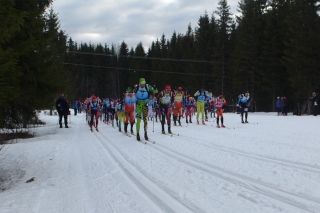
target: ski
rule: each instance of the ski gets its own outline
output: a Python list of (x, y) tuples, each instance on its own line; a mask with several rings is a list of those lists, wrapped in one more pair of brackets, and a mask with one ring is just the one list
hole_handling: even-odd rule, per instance
[(147, 141), (145, 141), (141, 139), (139, 140), (141, 141), (137, 140), (137, 142), (140, 142), (144, 144), (147, 144)]
[(144, 140), (153, 144), (155, 144), (155, 141), (150, 141), (150, 139), (146, 139)]

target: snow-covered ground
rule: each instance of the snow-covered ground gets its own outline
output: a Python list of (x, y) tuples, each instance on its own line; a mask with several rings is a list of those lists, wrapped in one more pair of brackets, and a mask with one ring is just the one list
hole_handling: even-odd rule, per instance
[[(0, 193), (0, 213), (13, 212), (73, 212), (130, 213), (151, 212), (175, 212), (180, 213), (195, 212), (234, 213), (273, 213), (320, 212), (320, 116), (278, 116), (274, 113), (249, 113), (249, 124), (241, 124), (239, 114), (225, 113), (224, 117), (226, 128), (216, 128), (212, 117), (206, 126), (193, 124), (186, 125), (183, 119), (183, 127), (172, 127), (173, 135), (162, 135), (160, 123), (153, 123), (149, 121), (149, 137), (155, 144), (147, 143), (146, 145), (136, 141), (135, 137), (129, 137), (108, 125), (100, 123), (100, 132), (90, 132), (83, 115), (71, 116), (70, 129), (58, 128), (57, 117), (41, 114), (40, 118), (48, 125), (30, 130), (39, 136), (34, 138), (17, 140), (15, 144), (5, 145), (0, 154), (0, 168), (2, 183), (7, 189)], [(26, 182), (34, 177), (34, 181)]]

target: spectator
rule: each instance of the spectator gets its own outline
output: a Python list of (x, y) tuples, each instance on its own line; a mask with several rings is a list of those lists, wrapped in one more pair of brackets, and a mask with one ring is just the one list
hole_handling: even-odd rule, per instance
[(69, 106), (67, 102), (64, 97), (64, 96), (63, 92), (57, 100), (56, 103), (56, 109), (58, 112), (59, 116), (59, 120), (60, 128), (62, 128), (62, 117), (64, 117), (64, 120), (65, 128), (68, 128), (68, 124), (67, 122), (69, 121), (67, 121), (69, 110)]
[(314, 116), (317, 116), (318, 110), (318, 103), (317, 96), (315, 92), (312, 93), (312, 97), (310, 97), (310, 98), (312, 105), (313, 112)]
[(279, 116), (282, 110), (281, 109), (282, 102), (279, 96), (278, 95), (276, 102), (277, 112), (278, 114), (277, 115)]
[(74, 114), (76, 117), (78, 110), (78, 104), (77, 100), (75, 100), (74, 105)]

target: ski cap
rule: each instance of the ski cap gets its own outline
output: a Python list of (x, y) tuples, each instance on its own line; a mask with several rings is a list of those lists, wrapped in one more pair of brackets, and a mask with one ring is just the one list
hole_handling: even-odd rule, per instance
[(130, 87), (129, 86), (126, 90), (127, 93), (131, 93), (132, 92), (132, 88)]
[(171, 90), (171, 86), (170, 85), (166, 85), (165, 88), (165, 90)]
[(146, 84), (146, 80), (144, 78), (140, 78), (139, 81), (140, 84)]
[(182, 87), (180, 86), (179, 85), (178, 90), (182, 90)]

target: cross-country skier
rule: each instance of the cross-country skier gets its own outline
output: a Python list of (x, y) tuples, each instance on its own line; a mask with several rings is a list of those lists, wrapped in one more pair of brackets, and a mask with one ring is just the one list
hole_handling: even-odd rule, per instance
[(195, 96), (197, 96), (197, 124), (199, 124), (199, 118), (200, 112), (202, 115), (202, 124), (205, 125), (204, 118), (205, 118), (204, 107), (204, 103), (207, 99), (208, 97), (209, 99), (209, 95), (208, 91), (206, 91), (204, 87), (201, 87), (201, 89), (197, 91), (194, 95)]
[(175, 127), (176, 125), (177, 120), (178, 122), (181, 127), (181, 121), (182, 113), (183, 103), (184, 91), (182, 91), (182, 87), (178, 87), (178, 88), (174, 93), (174, 97), (173, 114), (173, 119)]
[[(186, 119), (186, 123), (190, 122), (191, 124), (192, 122), (192, 113), (194, 106), (195, 102), (194, 104), (194, 98), (192, 97), (188, 94), (188, 95), (184, 97), (184, 103), (185, 111)], [(189, 122), (188, 120), (189, 117)]]
[(219, 118), (221, 118), (221, 127), (225, 127), (223, 121), (224, 123), (223, 116), (223, 108), (226, 104), (226, 100), (224, 99), (223, 95), (219, 95), (214, 101), (214, 104), (216, 109), (217, 117), (216, 121), (218, 129), (219, 128), (220, 128), (219, 122)]
[(150, 118), (151, 122), (152, 121), (154, 114), (154, 103), (153, 96), (151, 95), (149, 95), (149, 99), (147, 104), (148, 106), (148, 122)]
[(136, 118), (137, 116), (136, 132), (137, 130), (137, 140), (140, 141), (140, 133), (139, 135), (141, 119), (143, 119), (144, 123), (144, 129), (145, 133), (144, 136), (146, 140), (148, 140), (147, 129), (148, 122), (147, 121), (147, 109), (148, 111), (147, 105), (149, 94), (149, 92), (156, 94), (158, 91), (154, 85), (153, 87), (148, 84), (146, 84), (146, 80), (144, 78), (140, 78), (139, 81), (139, 86), (138, 84), (134, 91), (136, 95), (137, 101), (136, 105), (137, 111)]
[(121, 97), (117, 103), (116, 107), (116, 111), (118, 119), (118, 125), (117, 125), (120, 132), (121, 132), (121, 124), (125, 122), (125, 117), (124, 106), (124, 102), (122, 98)]
[[(89, 102), (89, 110), (88, 110), (90, 117), (90, 129), (92, 132), (92, 126), (94, 126), (98, 132), (98, 123), (100, 104), (98, 101), (96, 96), (92, 96), (91, 100)], [(95, 123), (93, 123), (94, 121), (95, 118)]]
[(130, 130), (131, 134), (133, 134), (133, 126), (135, 122), (135, 115), (136, 103), (137, 99), (136, 98), (135, 93), (133, 93), (133, 89), (130, 87), (128, 87), (125, 94), (124, 95), (125, 114), (125, 123), (124, 127), (125, 133), (127, 133), (127, 129), (129, 122), (131, 127)]
[(174, 95), (172, 91), (171, 92), (171, 87), (170, 85), (166, 85), (164, 90), (159, 93), (157, 97), (160, 109), (161, 116), (162, 116), (161, 122), (162, 128), (162, 134), (165, 134), (164, 126), (166, 118), (167, 119), (168, 131), (169, 134), (172, 134), (171, 129), (171, 125), (170, 127), (171, 121), (171, 108), (173, 104), (174, 99)]
[[(240, 94), (238, 97), (238, 104), (240, 109), (241, 117), (241, 123), (248, 123), (247, 119), (248, 115), (248, 107), (250, 104), (251, 97), (250, 96), (249, 91), (245, 91), (245, 93), (244, 94)], [(245, 121), (243, 120), (243, 116), (245, 113)]]

